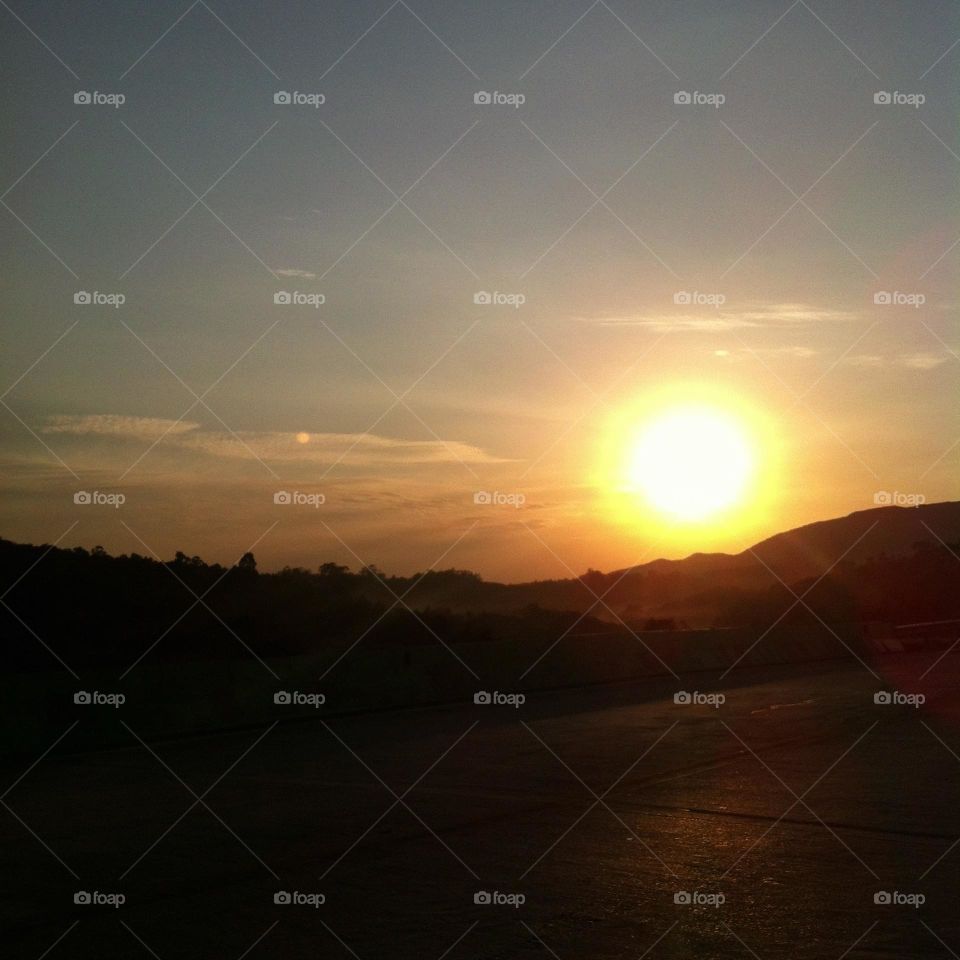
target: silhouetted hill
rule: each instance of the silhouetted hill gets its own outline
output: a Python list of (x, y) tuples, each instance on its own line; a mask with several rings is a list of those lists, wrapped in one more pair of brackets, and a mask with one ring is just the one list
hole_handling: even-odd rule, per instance
[(454, 643), (516, 638), (542, 640), (545, 645), (573, 631), (583, 634), (625, 629), (767, 625), (782, 619), (787, 626), (873, 621), (900, 622), (960, 618), (960, 503), (941, 503), (912, 509), (882, 508), (812, 524), (776, 535), (737, 555), (697, 554), (681, 560), (662, 560), (607, 574), (591, 570), (579, 578), (515, 584), (489, 583), (468, 570), (429, 571), (410, 577), (389, 576), (370, 566), (355, 572), (334, 563), (322, 563), (315, 572), (297, 567), (261, 574), (251, 553), (229, 569), (180, 553), (165, 563), (135, 554), (113, 557), (103, 550), (26, 545), (0, 540), (0, 580), (7, 591), (0, 613), (0, 640), (9, 670), (58, 669), (58, 665), (131, 664), (144, 656), (175, 659), (293, 656), (336, 645)]
[(771, 537), (755, 545), (751, 550), (786, 580), (797, 579), (821, 574), (842, 557), (847, 561), (858, 563), (879, 555), (900, 556), (909, 554), (916, 543), (952, 543), (960, 540), (960, 502), (943, 502), (911, 507), (881, 507), (852, 513), (845, 517), (812, 523)]
[(703, 620), (704, 613), (714, 609), (719, 595), (734, 590), (752, 590), (784, 581), (789, 584), (823, 575), (835, 565), (860, 564), (875, 558), (909, 556), (916, 544), (948, 544), (960, 541), (960, 502), (943, 502), (912, 507), (881, 507), (852, 513), (847, 516), (808, 524), (770, 537), (737, 554), (695, 554), (680, 560), (657, 560), (606, 575), (613, 586), (606, 599), (622, 611), (651, 616), (670, 614)]

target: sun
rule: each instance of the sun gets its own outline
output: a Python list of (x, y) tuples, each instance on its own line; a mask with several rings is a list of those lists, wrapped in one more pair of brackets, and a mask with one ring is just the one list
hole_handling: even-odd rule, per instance
[(652, 508), (676, 522), (697, 523), (712, 518), (740, 504), (755, 473), (757, 456), (747, 428), (736, 416), (720, 408), (693, 403), (660, 411), (637, 429), (629, 444), (625, 467), (626, 486), (641, 495)]
[(657, 384), (610, 405), (595, 434), (595, 456), (588, 476), (596, 495), (597, 518), (619, 538), (640, 548), (674, 552), (728, 549), (765, 530), (778, 509), (783, 492), (783, 469), (789, 455), (789, 434), (768, 399), (737, 388), (732, 384), (686, 380)]

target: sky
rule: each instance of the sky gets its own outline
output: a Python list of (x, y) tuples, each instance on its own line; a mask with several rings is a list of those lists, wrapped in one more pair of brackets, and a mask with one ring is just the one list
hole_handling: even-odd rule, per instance
[[(958, 499), (957, 322), (960, 12), (942, 2), (702, 2), (382, 0), (378, 2), (8, 2), (0, 3), (3, 125), (0, 404), (0, 537), (171, 557), (176, 550), (226, 564), (252, 548), (263, 570), (333, 561), (402, 573), (455, 566), (507, 581), (566, 576), (705, 549), (735, 551), (782, 529), (871, 507), (893, 493), (931, 501)], [(756, 441), (764, 489), (728, 523), (671, 529), (622, 489), (615, 464), (639, 418), (688, 392), (735, 411)]]

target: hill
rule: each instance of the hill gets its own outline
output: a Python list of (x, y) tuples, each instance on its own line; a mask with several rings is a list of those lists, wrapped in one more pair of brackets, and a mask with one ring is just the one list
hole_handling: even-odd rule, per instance
[(134, 554), (112, 558), (104, 550), (26, 545), (0, 540), (0, 582), (10, 585), (0, 615), (0, 637), (11, 669), (51, 669), (60, 664), (129, 664), (140, 657), (174, 658), (285, 657), (341, 645), (450, 643), (539, 638), (545, 646), (571, 631), (588, 636), (629, 626), (632, 630), (764, 626), (783, 618), (795, 627), (802, 618), (848, 624), (876, 620), (899, 623), (960, 617), (960, 503), (942, 503), (910, 509), (884, 507), (811, 524), (773, 536), (738, 554), (696, 554), (681, 560), (661, 560), (610, 573), (590, 571), (578, 578), (515, 584), (490, 583), (465, 570), (428, 571), (411, 577), (391, 577), (369, 566), (355, 572), (328, 561), (313, 572), (299, 567), (261, 574), (251, 553), (229, 569), (180, 553), (166, 563)]
[(607, 599), (622, 615), (659, 616), (669, 614), (703, 621), (720, 597), (732, 590), (753, 590), (782, 582), (789, 584), (822, 576), (832, 569), (875, 559), (910, 556), (917, 544), (940, 545), (960, 542), (960, 502), (952, 501), (910, 507), (879, 507), (801, 526), (772, 536), (736, 554), (695, 554), (680, 560), (659, 560), (607, 574), (607, 585), (612, 587)]

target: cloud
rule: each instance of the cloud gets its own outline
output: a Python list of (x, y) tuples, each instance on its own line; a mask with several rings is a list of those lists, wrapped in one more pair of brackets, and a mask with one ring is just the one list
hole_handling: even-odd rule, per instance
[(809, 347), (798, 345), (793, 346), (778, 348), (775, 352), (781, 355), (788, 355), (800, 359), (808, 359), (818, 354), (818, 351)]
[(798, 359), (809, 359), (818, 355), (819, 351), (810, 347), (799, 345), (791, 345), (789, 346), (762, 348), (753, 348), (750, 352), (756, 354), (774, 357), (790, 357)]
[(902, 357), (901, 364), (911, 369), (926, 370), (932, 369), (948, 361), (948, 356), (945, 354), (933, 355), (920, 353)]
[(199, 428), (199, 424), (187, 421), (121, 415), (97, 414), (95, 415), (63, 415), (49, 417), (41, 429), (42, 433), (52, 434), (93, 435), (137, 439), (154, 439), (165, 434), (180, 435)]
[(579, 318), (584, 321), (602, 326), (637, 326), (646, 327), (656, 332), (720, 332), (739, 329), (770, 327), (790, 327), (802, 324), (845, 321), (851, 319), (854, 315), (845, 311), (831, 310), (800, 303), (787, 302), (751, 306), (746, 309), (730, 310), (723, 307), (704, 307), (701, 313), (679, 312), (669, 312), (647, 315)]
[(295, 268), (276, 268), (272, 270), (277, 276), (287, 277), (309, 279), (316, 279), (316, 273)]
[(800, 360), (807, 360), (820, 355), (821, 351), (807, 346), (795, 344), (786, 346), (774, 347), (752, 347), (733, 350), (719, 349), (713, 351), (713, 355), (720, 358), (731, 360), (749, 359), (750, 357), (771, 358), (778, 358), (785, 357)]
[(196, 422), (106, 414), (79, 416), (51, 416), (40, 428), (41, 433), (73, 435), (77, 437), (151, 441), (163, 438), (164, 444), (215, 458), (328, 464), (335, 461), (348, 465), (429, 464), (458, 463), (472, 464), (509, 462), (468, 443), (440, 439), (414, 440), (389, 438), (371, 434), (204, 430)]
[(756, 326), (737, 317), (676, 315), (674, 316), (640, 317), (619, 317), (599, 318), (587, 321), (600, 326), (635, 326), (646, 327), (656, 332), (694, 331), (712, 332)]
[(739, 315), (749, 323), (755, 326), (782, 326), (807, 323), (838, 322), (852, 320), (855, 315), (851, 312), (814, 307), (806, 304), (786, 302), (768, 305), (743, 312)]
[(843, 362), (849, 365), (864, 368), (879, 368), (889, 366), (901, 366), (909, 369), (925, 371), (933, 369), (946, 362), (949, 358), (947, 354), (918, 353), (907, 355), (885, 356), (870, 354), (863, 354), (847, 357)]
[(203, 431), (182, 438), (181, 445), (220, 458), (258, 459), (275, 462), (296, 461), (327, 463), (338, 460), (345, 465), (475, 463), (504, 462), (479, 448), (459, 441), (393, 439), (369, 434), (258, 432), (225, 432)]

